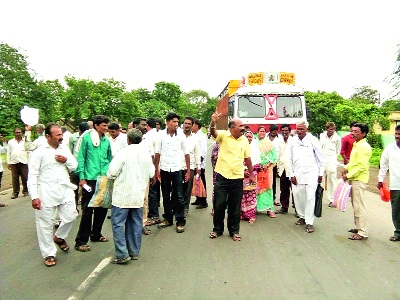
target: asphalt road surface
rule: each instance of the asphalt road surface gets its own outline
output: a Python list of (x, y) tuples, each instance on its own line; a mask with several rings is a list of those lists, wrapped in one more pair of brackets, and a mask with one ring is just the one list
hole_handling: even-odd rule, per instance
[[(212, 228), (211, 208), (198, 210), (192, 206), (187, 221), (186, 232), (177, 235), (173, 227), (162, 229), (151, 227), (152, 234), (143, 238), (140, 259), (124, 265), (110, 265), (110, 259), (115, 254), (112, 239), (108, 243), (90, 243), (91, 251), (84, 254), (73, 249), (66, 253), (58, 251), (58, 264), (51, 268), (45, 267), (39, 251), (35, 227), (34, 214), (29, 197), (10, 200), (11, 190), (0, 196), (0, 202), (9, 205), (0, 209), (0, 299), (400, 299), (399, 279), (400, 243), (390, 242), (389, 238), (393, 233), (390, 204), (382, 202), (377, 194), (367, 192), (366, 199), (368, 212), (370, 238), (364, 241), (352, 241), (347, 239), (348, 235), (347, 229), (353, 228), (353, 211), (350, 205), (346, 213), (329, 207), (325, 201), (323, 209), (323, 216), (315, 221), (315, 233), (306, 234), (304, 226), (296, 226), (292, 208), (287, 215), (279, 215), (274, 220), (263, 214), (258, 215), (256, 223), (241, 222), (242, 242), (234, 242), (227, 233), (216, 239), (210, 239), (208, 235)], [(79, 223), (78, 218), (67, 240), (72, 247)], [(112, 238), (110, 220), (106, 219), (102, 234)], [(211, 183), (211, 173), (208, 167), (207, 181)], [(211, 200), (211, 187), (207, 191)]]

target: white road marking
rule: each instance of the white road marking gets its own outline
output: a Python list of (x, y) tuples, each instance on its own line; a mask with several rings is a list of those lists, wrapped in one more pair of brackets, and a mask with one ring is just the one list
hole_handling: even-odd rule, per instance
[(111, 258), (112, 257), (108, 257), (108, 258), (103, 259), (99, 264), (92, 272), (81, 284), (77, 289), (77, 291), (67, 299), (70, 300), (75, 300), (79, 299), (79, 298), (78, 294), (83, 291), (90, 286), (90, 285), (94, 280), (107, 265), (110, 264)]

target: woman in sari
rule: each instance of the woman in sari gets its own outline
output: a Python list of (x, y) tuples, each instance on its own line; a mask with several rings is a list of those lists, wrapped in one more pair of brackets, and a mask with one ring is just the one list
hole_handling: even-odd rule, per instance
[[(248, 181), (249, 173), (247, 169), (244, 169), (244, 183), (242, 200), (241, 205), (241, 212), (240, 219), (249, 221), (249, 223), (254, 223), (256, 219), (257, 195), (257, 186), (253, 187), (250, 185), (248, 185)], [(253, 141), (253, 133), (250, 131), (246, 131), (245, 136), (249, 142), (251, 150), (251, 158), (253, 166), (253, 172), (256, 178), (258, 168), (260, 169), (261, 156), (260, 151), (255, 141)]]
[(265, 138), (266, 134), (266, 130), (264, 126), (260, 126), (258, 129), (258, 139), (255, 141), (258, 143), (258, 147), (260, 151), (261, 165), (261, 169), (258, 174), (258, 184), (257, 207), (258, 212), (266, 211), (270, 218), (275, 218), (274, 207), (274, 203), (272, 186), (273, 178), (273, 168), (277, 161), (277, 154), (273, 144), (270, 140)]

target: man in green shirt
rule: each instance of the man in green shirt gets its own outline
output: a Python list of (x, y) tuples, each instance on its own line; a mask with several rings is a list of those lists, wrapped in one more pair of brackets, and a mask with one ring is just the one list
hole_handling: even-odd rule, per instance
[(355, 240), (363, 240), (368, 238), (366, 210), (364, 200), (366, 185), (369, 179), (369, 160), (372, 154), (372, 150), (365, 138), (369, 131), (368, 125), (365, 124), (355, 123), (351, 129), (351, 134), (355, 141), (351, 153), (349, 163), (344, 166), (344, 170), (342, 174), (342, 179), (346, 181), (347, 179), (351, 185), (351, 199), (354, 211), (354, 220), (356, 228), (348, 230), (352, 233), (348, 239)]
[[(105, 134), (108, 130), (109, 117), (98, 115), (93, 119), (94, 128), (87, 131), (80, 137), (78, 157), (78, 167), (75, 172), (79, 175), (79, 185), (82, 189), (82, 196), (81, 200), (82, 214), (80, 225), (75, 241), (75, 249), (82, 252), (86, 252), (91, 249), (87, 244), (89, 237), (92, 242), (106, 242), (109, 240), (101, 234), (102, 227), (107, 213), (107, 208), (99, 208), (87, 207), (95, 191), (97, 176), (106, 176), (112, 157), (111, 149), (109, 141)], [(92, 225), (92, 213), (94, 216)]]

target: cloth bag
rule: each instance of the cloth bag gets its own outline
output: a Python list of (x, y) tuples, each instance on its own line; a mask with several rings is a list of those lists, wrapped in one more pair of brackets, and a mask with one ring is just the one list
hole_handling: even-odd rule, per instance
[(383, 186), (379, 189), (379, 193), (381, 198), (384, 202), (389, 202), (391, 198), (390, 191), (390, 189), (389, 191), (385, 182), (383, 182)]
[(323, 193), (324, 189), (319, 183), (316, 190), (315, 199), (315, 206), (314, 213), (315, 217), (319, 217), (318, 218), (322, 216), (322, 205)]
[(346, 210), (350, 195), (351, 190), (351, 186), (346, 180), (346, 182), (342, 179), (340, 179), (338, 184), (335, 190), (333, 204), (333, 206), (344, 212)]
[(88, 205), (88, 207), (93, 207), (110, 208), (111, 206), (112, 198), (113, 184), (113, 180), (109, 179), (105, 176), (98, 176), (95, 189), (95, 192), (92, 197)]
[(206, 189), (205, 191), (204, 185), (200, 177), (196, 175), (193, 184), (191, 195), (193, 196), (205, 198), (207, 197)]

